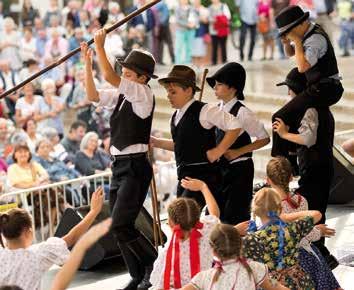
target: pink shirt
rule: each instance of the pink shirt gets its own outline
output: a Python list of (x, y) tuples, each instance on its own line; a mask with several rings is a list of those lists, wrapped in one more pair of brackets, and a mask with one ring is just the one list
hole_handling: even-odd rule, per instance
[(268, 3), (266, 3), (262, 1), (260, 3), (259, 1), (258, 10), (258, 15), (262, 15), (266, 17), (267, 18), (269, 18), (270, 14), (270, 4)]

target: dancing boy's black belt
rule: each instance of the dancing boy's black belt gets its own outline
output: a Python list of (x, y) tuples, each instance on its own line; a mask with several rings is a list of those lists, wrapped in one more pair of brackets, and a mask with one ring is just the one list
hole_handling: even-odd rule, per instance
[(142, 152), (140, 153), (136, 153), (120, 155), (111, 155), (111, 159), (113, 162), (121, 160), (133, 159), (146, 157), (147, 156), (147, 152)]
[(183, 178), (184, 177), (186, 173), (197, 172), (201, 173), (205, 172), (209, 172), (210, 170), (214, 170), (218, 168), (218, 162), (211, 163), (209, 162), (205, 162), (191, 163), (187, 164), (183, 162), (181, 162), (181, 163), (177, 165), (177, 174), (179, 178)]

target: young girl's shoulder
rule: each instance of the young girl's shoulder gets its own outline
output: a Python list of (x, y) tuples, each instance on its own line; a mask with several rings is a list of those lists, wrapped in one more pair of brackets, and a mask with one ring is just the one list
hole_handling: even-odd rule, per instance
[(209, 234), (216, 224), (220, 223), (220, 222), (219, 218), (213, 215), (207, 215), (205, 216), (201, 216), (200, 221), (203, 225), (203, 228), (200, 230), (204, 233), (207, 233), (209, 236)]

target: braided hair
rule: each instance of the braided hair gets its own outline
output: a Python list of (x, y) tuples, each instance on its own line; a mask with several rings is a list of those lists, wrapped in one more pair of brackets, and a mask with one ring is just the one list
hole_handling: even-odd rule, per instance
[(176, 225), (180, 225), (181, 229), (185, 231), (189, 231), (194, 228), (196, 224), (200, 218), (200, 208), (198, 204), (194, 199), (188, 198), (178, 198), (171, 203), (168, 207), (167, 211), (168, 215), (172, 222)]
[(252, 201), (251, 207), (251, 211), (255, 220), (255, 216), (267, 216), (269, 212), (273, 212), (278, 214), (278, 216), (281, 212), (282, 207), (281, 206), (281, 200), (280, 195), (276, 193), (274, 189), (268, 188), (263, 188), (257, 192), (254, 197)]
[[(283, 157), (277, 157), (272, 159), (268, 162), (266, 170), (268, 178), (277, 186), (281, 188), (285, 193), (289, 194), (290, 190), (289, 188), (289, 184), (291, 180), (292, 174), (292, 168), (291, 164), (288, 159), (287, 159)], [(294, 208), (298, 208), (299, 204), (295, 201), (290, 198), (288, 200)]]
[[(210, 244), (215, 253), (222, 261), (227, 260), (233, 259), (240, 258), (241, 254), (242, 241), (239, 232), (233, 226), (226, 224), (217, 224), (212, 231), (209, 238)], [(217, 268), (216, 273), (213, 278), (212, 284), (216, 283), (220, 275), (222, 270), (219, 268)], [(246, 269), (250, 277), (252, 277), (252, 271), (250, 267), (247, 263), (241, 263)]]

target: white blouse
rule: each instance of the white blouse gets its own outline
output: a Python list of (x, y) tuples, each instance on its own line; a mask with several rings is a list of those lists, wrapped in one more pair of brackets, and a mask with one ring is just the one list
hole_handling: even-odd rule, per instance
[[(201, 217), (200, 222), (203, 223), (203, 227), (199, 232), (203, 235), (199, 240), (200, 266), (201, 271), (211, 268), (213, 260), (213, 255), (212, 250), (209, 244), (209, 236), (214, 226), (219, 223), (219, 219), (215, 216), (209, 215)], [(171, 237), (168, 242), (164, 248), (159, 253), (158, 257), (155, 262), (153, 272), (152, 272), (150, 281), (154, 287), (149, 289), (164, 289), (164, 275), (166, 255), (168, 247), (171, 241)], [(188, 284), (191, 280), (190, 261), (190, 244), (189, 239), (180, 242), (180, 267), (181, 285), (184, 286)], [(174, 275), (172, 266), (171, 274), (171, 278), (170, 285), (173, 285), (173, 279)]]
[(1, 263), (0, 280), (0, 286), (9, 285), (14, 285), (18, 286), (24, 290), (40, 290), (40, 283), (43, 276), (53, 264), (60, 265), (64, 264), (69, 257), (70, 253), (64, 240), (60, 238), (53, 237), (44, 242), (30, 246), (29, 248), (12, 250), (6, 249), (0, 247), (0, 259)]
[(213, 278), (217, 270), (214, 268), (203, 271), (199, 273), (192, 279), (191, 283), (196, 289), (205, 290), (224, 290), (229, 289), (246, 290), (250, 290), (258, 288), (260, 284), (264, 281), (268, 273), (267, 266), (261, 263), (250, 260), (247, 259), (247, 262), (250, 267), (252, 271), (251, 275), (248, 273), (246, 268), (239, 262), (232, 261), (224, 263), (223, 270), (220, 275), (216, 282), (212, 284)]

